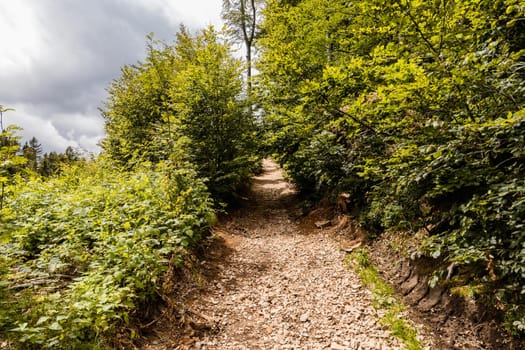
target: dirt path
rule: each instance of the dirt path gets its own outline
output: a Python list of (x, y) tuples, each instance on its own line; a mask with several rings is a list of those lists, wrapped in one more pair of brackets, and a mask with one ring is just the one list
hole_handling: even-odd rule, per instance
[(185, 306), (192, 321), (192, 329), (179, 338), (179, 343), (168, 344), (161, 339), (157, 340), (157, 349), (404, 349), (403, 345), (378, 323), (381, 316), (371, 305), (371, 293), (361, 285), (357, 276), (343, 264), (344, 255), (332, 235), (314, 227), (309, 230), (298, 224), (296, 220), (300, 213), (293, 187), (283, 179), (282, 171), (272, 161), (265, 161), (263, 174), (255, 178), (252, 193), (245, 206), (231, 214), (216, 230), (224, 247), (212, 251), (203, 266), (209, 276), (203, 279), (200, 286), (184, 292)]

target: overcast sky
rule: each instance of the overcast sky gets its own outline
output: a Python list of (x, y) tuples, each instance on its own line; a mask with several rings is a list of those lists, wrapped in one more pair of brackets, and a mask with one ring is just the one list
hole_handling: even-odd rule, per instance
[(45, 152), (55, 151), (63, 152), (68, 145), (94, 152), (98, 151), (97, 143), (103, 135), (103, 120), (98, 109), (106, 97), (106, 89), (111, 81), (120, 75), (120, 66), (132, 64), (144, 58), (146, 35), (151, 32), (155, 32), (155, 38), (171, 42), (181, 22), (193, 31), (211, 24), (221, 28), (220, 12), (222, 0), (0, 0), (0, 105), (15, 108), (15, 112), (4, 113), (4, 124), (17, 124), (24, 129), (21, 133), (25, 141), (34, 135), (43, 146)]

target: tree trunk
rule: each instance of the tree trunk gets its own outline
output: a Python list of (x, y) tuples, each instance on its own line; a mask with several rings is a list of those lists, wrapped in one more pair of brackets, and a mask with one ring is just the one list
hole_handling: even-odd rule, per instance
[(246, 61), (247, 81), (247, 93), (249, 98), (251, 96), (252, 84), (251, 78), (252, 76), (252, 55), (251, 50), (252, 52), (252, 46), (251, 42), (246, 42)]
[(5, 189), (5, 185), (3, 182), (1, 188), (0, 205), (0, 210), (4, 209), (3, 208), (4, 195)]

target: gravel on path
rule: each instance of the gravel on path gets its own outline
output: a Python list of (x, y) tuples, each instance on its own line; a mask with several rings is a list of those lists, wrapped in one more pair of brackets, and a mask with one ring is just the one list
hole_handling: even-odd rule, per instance
[(182, 337), (179, 344), (172, 344), (170, 349), (344, 349), (405, 349), (404, 345), (380, 323), (381, 311), (373, 308), (371, 292), (362, 286), (358, 277), (344, 263), (344, 252), (340, 251), (337, 241), (327, 230), (317, 229), (305, 230), (296, 219), (301, 214), (293, 186), (284, 179), (282, 170), (273, 161), (265, 160), (262, 174), (254, 178), (251, 194), (243, 207), (233, 212), (214, 230), (231, 252), (212, 263), (215, 276), (201, 285), (198, 292), (188, 293), (186, 308), (205, 322), (201, 330), (195, 325), (190, 337)]

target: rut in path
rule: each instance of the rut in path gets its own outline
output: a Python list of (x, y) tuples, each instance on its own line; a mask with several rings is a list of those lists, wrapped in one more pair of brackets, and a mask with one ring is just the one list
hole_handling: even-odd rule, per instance
[(213, 324), (212, 327), (193, 331), (180, 342), (164, 348), (193, 349), (403, 349), (403, 345), (380, 324), (381, 315), (372, 307), (370, 292), (362, 286), (358, 278), (343, 262), (344, 255), (338, 248), (338, 244), (331, 234), (315, 228), (307, 229), (296, 220), (300, 213), (293, 187), (283, 179), (283, 174), (274, 162), (265, 159), (263, 175), (255, 177), (252, 192), (246, 205), (233, 213), (219, 225), (216, 231), (222, 238), (229, 252), (209, 264), (213, 265), (214, 277), (204, 282), (199, 291), (192, 291), (185, 302), (191, 310)]

